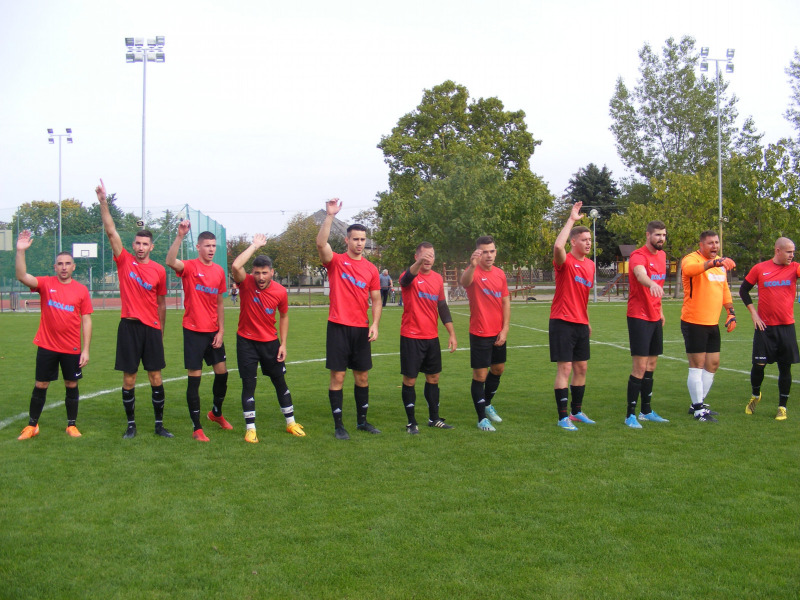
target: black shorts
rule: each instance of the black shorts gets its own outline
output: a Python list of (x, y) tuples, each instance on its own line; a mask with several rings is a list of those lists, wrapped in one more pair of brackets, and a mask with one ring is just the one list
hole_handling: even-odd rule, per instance
[(771, 364), (776, 362), (780, 364), (794, 364), (800, 362), (800, 358), (794, 324), (767, 326), (764, 332), (756, 328), (754, 332), (752, 360), (753, 364)]
[(58, 379), (58, 372), (60, 368), (64, 381), (76, 381), (82, 378), (82, 371), (79, 365), (80, 361), (80, 354), (73, 354), (61, 353), (49, 350), (39, 347), (37, 352), (36, 361), (36, 369), (35, 380), (42, 382), (54, 381)]
[(493, 365), (506, 363), (507, 348), (506, 343), (499, 346), (493, 345), (498, 336), (484, 337), (478, 336), (470, 333), (470, 360), (472, 369), (479, 369), (488, 368)]
[(225, 362), (226, 358), (224, 343), (218, 348), (214, 348), (212, 345), (213, 340), (217, 332), (199, 332), (183, 328), (184, 348), (184, 361), (185, 369), (190, 370), (201, 370), (203, 359), (208, 366)]
[(369, 328), (349, 326), (328, 321), (327, 328), (326, 353), (326, 368), (332, 371), (346, 371), (348, 368), (355, 371), (367, 371), (372, 368), (371, 347), (369, 340)]
[(162, 330), (148, 326), (138, 320), (126, 319), (121, 319), (118, 329), (115, 370), (127, 373), (134, 373), (138, 371), (140, 360), (144, 369), (149, 372), (161, 371), (165, 366), (163, 339)]
[(549, 336), (550, 358), (551, 362), (581, 362), (590, 360), (590, 334), (588, 325), (570, 322), (559, 319), (549, 319)]
[(655, 321), (649, 321), (628, 316), (627, 319), (629, 335), (630, 352), (632, 356), (640, 356), (645, 357), (662, 355), (663, 351), (663, 329), (661, 320)]
[(418, 339), (401, 336), (400, 341), (400, 352), (401, 374), (410, 378), (416, 378), (420, 372), (427, 374), (439, 374), (442, 369), (441, 351), (439, 338), (427, 339)]
[(718, 325), (702, 325), (690, 323), (681, 320), (681, 331), (684, 337), (686, 354), (707, 353), (718, 353), (721, 349), (721, 339)]
[(285, 374), (286, 370), (284, 362), (278, 362), (277, 357), (280, 346), (279, 340), (265, 341), (256, 341), (245, 338), (237, 334), (237, 358), (239, 374), (242, 379), (257, 378), (257, 368), (260, 364), (263, 375), (273, 377)]

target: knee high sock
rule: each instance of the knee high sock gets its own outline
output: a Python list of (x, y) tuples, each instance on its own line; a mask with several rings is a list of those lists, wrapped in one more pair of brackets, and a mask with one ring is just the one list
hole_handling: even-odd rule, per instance
[(641, 395), (642, 400), (641, 411), (645, 414), (652, 412), (651, 401), (653, 386), (653, 379), (654, 371), (646, 371), (642, 380)]
[(67, 415), (68, 426), (75, 426), (78, 412), (79, 394), (78, 386), (71, 388), (67, 387), (66, 389), (65, 404)]
[(479, 423), (485, 418), (485, 409), (486, 405), (485, 396), (485, 387), (484, 382), (478, 381), (473, 379), (471, 385), (471, 395), (477, 414)]
[(704, 400), (708, 394), (713, 384), (714, 376), (715, 374), (710, 372), (703, 369), (701, 374), (703, 390), (702, 396), (702, 400)]
[(342, 413), (343, 403), (343, 390), (333, 390), (329, 389), (329, 399), (333, 416), (335, 427), (343, 427)]
[(163, 425), (163, 414), (165, 399), (164, 388), (162, 384), (158, 386), (151, 386), (152, 396), (152, 401), (154, 412), (156, 427)]
[(254, 377), (250, 378), (242, 378), (242, 390), (241, 397), (243, 414), (247, 429), (255, 428), (255, 418), (256, 414), (255, 409), (255, 403), (254, 394), (256, 389), (257, 379)]
[(201, 376), (188, 376), (186, 396), (189, 413), (192, 421), (194, 430), (196, 431), (202, 428), (200, 421), (200, 399), (199, 390), (201, 382)]
[(778, 383), (779, 393), (779, 406), (786, 407), (788, 400), (792, 382), (791, 373), (791, 364), (787, 363), (778, 363), (779, 371)]
[(568, 388), (558, 388), (554, 390), (557, 407), (559, 421), (560, 420), (568, 416)]
[(282, 374), (277, 376), (272, 376), (271, 380), (276, 392), (277, 398), (282, 412), (288, 425), (295, 422), (292, 397), (285, 380), (285, 376)]
[(128, 389), (122, 388), (122, 399), (128, 423), (128, 425), (135, 425), (135, 389)]
[(228, 373), (226, 372), (221, 374), (215, 374), (212, 390), (213, 396), (212, 413), (216, 416), (222, 416), (222, 407), (227, 391), (227, 387)]
[(360, 426), (367, 422), (367, 414), (369, 403), (369, 386), (362, 386), (354, 385), (354, 393), (357, 415), (357, 422)]
[(407, 421), (409, 425), (416, 424), (415, 413), (416, 391), (414, 386), (410, 386), (403, 384), (401, 394), (403, 403), (407, 417)]
[(582, 410), (582, 402), (584, 395), (585, 389), (585, 385), (578, 386), (570, 385), (571, 401), (571, 413), (574, 415), (580, 413)]
[(428, 405), (429, 413), (429, 419), (432, 421), (439, 419), (439, 403), (440, 391), (438, 383), (430, 383), (426, 382), (424, 388), (424, 395)]
[(36, 426), (43, 410), (46, 400), (47, 388), (42, 388), (34, 387), (31, 396), (29, 408), (29, 426)]
[(760, 389), (763, 382), (765, 370), (765, 365), (757, 364), (753, 364), (751, 370), (750, 379), (752, 391), (752, 395), (757, 397), (760, 393)]
[(642, 379), (636, 378), (630, 374), (627, 389), (627, 409), (626, 418), (634, 414), (635, 414), (637, 402), (642, 388)]
[(485, 389), (484, 394), (486, 402), (486, 405), (490, 405), (499, 386), (500, 380), (500, 376), (494, 374), (490, 371), (487, 376), (485, 383)]
[(688, 370), (687, 386), (689, 391), (692, 405), (697, 406), (701, 405), (703, 400), (703, 384), (702, 377), (703, 369), (690, 367)]

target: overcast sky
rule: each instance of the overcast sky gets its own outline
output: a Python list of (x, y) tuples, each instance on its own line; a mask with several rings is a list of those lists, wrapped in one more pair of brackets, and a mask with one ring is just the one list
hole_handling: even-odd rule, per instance
[(556, 195), (564, 191), (572, 174), (589, 163), (608, 166), (617, 178), (627, 175), (615, 152), (607, 107), (619, 75), (632, 87), (638, 76), (638, 51), (646, 41), (660, 52), (664, 39), (689, 35), (710, 48), (712, 57), (724, 57), (728, 46), (737, 49), (730, 90), (738, 96), (740, 118), (751, 114), (768, 142), (793, 133), (783, 116), (791, 93), (785, 70), (800, 42), (800, 4), (797, 0), (729, 1), (598, 1), (432, 0), (321, 2), (140, 0), (124, 3), (113, 0), (4, 2), (0, 12), (0, 220), (8, 222), (20, 203), (58, 198), (58, 147), (47, 144), (46, 128), (73, 128), (75, 144), (62, 146), (62, 197), (93, 203), (95, 184), (101, 176), (124, 210), (141, 213), (142, 63), (125, 64), (125, 36), (166, 36), (166, 62), (147, 67), (146, 209), (155, 213), (190, 205), (222, 223), (231, 234), (279, 233), (293, 213), (317, 211), (330, 196), (343, 199), (345, 220), (374, 204), (375, 193), (387, 189), (387, 168), (376, 145), (421, 100), (422, 92), (450, 78), (468, 88), (472, 97), (498, 96), (508, 110), (525, 110), (529, 131), (540, 141), (530, 165)]

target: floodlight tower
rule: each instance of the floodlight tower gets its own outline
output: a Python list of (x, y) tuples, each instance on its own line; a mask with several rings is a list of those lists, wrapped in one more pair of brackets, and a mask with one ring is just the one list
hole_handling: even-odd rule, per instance
[(54, 130), (51, 128), (47, 128), (49, 144), (54, 144), (54, 138), (58, 138), (59, 144), (59, 160), (58, 179), (59, 183), (58, 200), (58, 252), (62, 252), (62, 176), (61, 178), (62, 170), (61, 140), (64, 136), (69, 144), (73, 144), (72, 132), (71, 128), (65, 128), (66, 134), (54, 134)]
[(141, 196), (142, 205), (140, 226), (144, 226), (145, 214), (145, 142), (146, 120), (146, 82), (147, 62), (165, 63), (164, 43), (165, 45), (165, 36), (157, 36), (153, 38), (147, 38), (145, 43), (145, 38), (137, 37), (126, 37), (126, 63), (133, 63), (141, 62), (143, 66), (143, 98), (142, 121), (142, 173)]
[(719, 66), (720, 62), (725, 62), (725, 72), (732, 74), (734, 70), (733, 60), (735, 49), (728, 48), (724, 59), (709, 58), (709, 47), (701, 47), (700, 55), (701, 57), (700, 68), (701, 72), (707, 72), (711, 61), (715, 62), (716, 96), (716, 101), (718, 144), (718, 191), (719, 213), (719, 221), (720, 255), (723, 255), (722, 245), (723, 239), (722, 184), (721, 139), (720, 98), (720, 71)]

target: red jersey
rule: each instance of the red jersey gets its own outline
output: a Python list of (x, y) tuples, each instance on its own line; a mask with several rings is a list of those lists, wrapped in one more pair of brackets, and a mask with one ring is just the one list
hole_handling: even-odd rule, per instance
[(631, 253), (629, 261), (629, 295), (627, 307), (627, 316), (653, 322), (661, 320), (661, 298), (652, 296), (647, 288), (638, 281), (634, 274), (634, 268), (639, 265), (644, 267), (648, 278), (663, 288), (666, 277), (666, 253), (660, 250), (652, 254), (646, 245)]
[(183, 260), (184, 270), (180, 273), (184, 291), (184, 301), (185, 311), (182, 324), (184, 328), (194, 331), (203, 332), (215, 332), (219, 330), (218, 309), (218, 299), (226, 290), (226, 279), (224, 269), (217, 264), (206, 265), (198, 259)]
[(69, 283), (63, 283), (55, 276), (36, 277), (37, 287), (30, 289), (39, 293), (41, 300), (41, 314), (40, 325), (33, 342), (37, 346), (51, 351), (68, 354), (81, 354), (81, 316), (87, 314), (91, 314), (93, 310), (88, 290), (84, 285), (74, 280)]
[(796, 284), (800, 271), (800, 263), (793, 262), (788, 265), (779, 265), (769, 260), (757, 264), (752, 268), (745, 278), (750, 284), (758, 286), (758, 296), (757, 313), (767, 326), (794, 324), (794, 314), (794, 303), (796, 296)]
[(113, 257), (117, 265), (122, 305), (121, 318), (134, 318), (151, 327), (161, 329), (162, 325), (159, 320), (157, 297), (166, 295), (166, 272), (163, 266), (150, 259), (147, 263), (141, 263), (129, 252), (123, 248), (119, 256)]
[(333, 253), (333, 257), (329, 263), (322, 265), (327, 269), (330, 287), (329, 321), (349, 326), (360, 327), (369, 327), (367, 312), (370, 291), (380, 291), (379, 273), (377, 267), (365, 258), (354, 260), (346, 254)]
[(263, 290), (259, 289), (253, 276), (248, 274), (239, 285), (241, 305), (238, 327), (238, 334), (242, 337), (256, 341), (265, 342), (278, 339), (276, 327), (276, 310), (282, 315), (286, 315), (288, 311), (288, 295), (286, 289), (274, 280)]
[(479, 266), (474, 269), (473, 282), (466, 288), (470, 309), (470, 318), (469, 333), (483, 337), (492, 337), (498, 335), (503, 326), (503, 298), (508, 297), (509, 293), (505, 274), (503, 270), (493, 265), (488, 272)]
[(553, 262), (556, 275), (556, 288), (551, 307), (550, 318), (581, 324), (589, 324), (587, 309), (589, 290), (594, 286), (595, 266), (591, 259), (586, 258), (582, 261), (576, 259), (572, 253), (567, 253), (565, 262), (560, 266)]
[[(443, 280), (440, 274), (433, 271), (425, 274), (420, 270), (409, 285), (401, 288), (403, 304), (403, 312), (400, 332), (403, 337), (418, 339), (433, 339), (438, 337), (438, 302), (444, 298)], [(404, 275), (401, 275), (401, 282)]]

